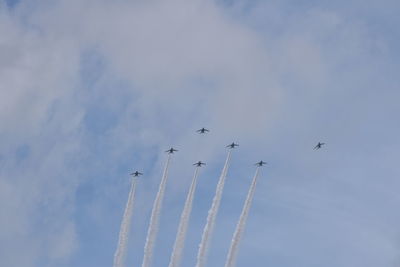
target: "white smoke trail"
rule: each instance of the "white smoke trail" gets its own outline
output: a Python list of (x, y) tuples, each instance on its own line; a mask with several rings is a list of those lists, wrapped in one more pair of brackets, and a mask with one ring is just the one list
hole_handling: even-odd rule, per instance
[(144, 255), (142, 265), (142, 267), (150, 267), (152, 259), (155, 240), (158, 232), (160, 215), (161, 211), (164, 194), (167, 180), (168, 176), (168, 171), (171, 154), (169, 154), (167, 160), (164, 170), (162, 178), (160, 183), (158, 192), (154, 202), (150, 220), (146, 241), (144, 249)]
[(133, 210), (133, 206), (134, 202), (136, 185), (137, 179), (133, 177), (131, 187), (122, 220), (120, 229), (118, 245), (116, 251), (114, 255), (114, 260), (113, 267), (123, 267), (126, 254), (126, 250), (128, 241), (129, 232)]
[(169, 267), (179, 267), (181, 259), (185, 241), (191, 213), (193, 201), (197, 183), (197, 179), (199, 171), (199, 167), (196, 167), (195, 173), (189, 190), (183, 210), (181, 215), (181, 219), (178, 228), (178, 230), (174, 246), (169, 265)]
[(216, 192), (213, 200), (212, 205), (208, 213), (206, 224), (204, 228), (197, 256), (197, 260), (196, 267), (203, 267), (205, 266), (208, 249), (212, 234), (215, 223), (216, 218), (221, 200), (226, 177), (232, 150), (230, 149), (227, 157), (220, 177), (217, 185)]
[(244, 204), (243, 209), (241, 214), (237, 225), (232, 239), (226, 262), (225, 267), (234, 267), (236, 264), (236, 258), (238, 251), (239, 244), (243, 233), (251, 205), (255, 190), (259, 173), (259, 167), (258, 167), (255, 174), (251, 185), (246, 199)]

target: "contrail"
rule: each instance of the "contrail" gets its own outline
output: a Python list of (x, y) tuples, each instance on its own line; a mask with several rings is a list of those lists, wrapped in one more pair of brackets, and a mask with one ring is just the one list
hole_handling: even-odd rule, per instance
[(226, 262), (225, 267), (234, 267), (236, 264), (236, 259), (238, 251), (240, 240), (244, 230), (248, 215), (251, 205), (255, 190), (257, 181), (259, 174), (259, 167), (258, 167), (255, 174), (251, 185), (246, 199), (244, 204), (243, 209), (241, 214), (237, 225), (232, 239)]
[(192, 205), (196, 188), (198, 175), (200, 169), (197, 167), (189, 190), (183, 210), (181, 215), (181, 219), (178, 228), (178, 230), (171, 257), (169, 267), (179, 267), (181, 259), (185, 241), (191, 213), (192, 209)]
[(146, 241), (144, 249), (144, 255), (143, 260), (142, 267), (150, 267), (152, 259), (155, 240), (158, 232), (160, 216), (165, 189), (168, 176), (168, 171), (171, 154), (169, 154), (167, 160), (159, 188), (156, 198), (154, 202), (149, 225)]
[(116, 251), (114, 255), (114, 260), (113, 267), (123, 267), (126, 254), (126, 250), (128, 241), (129, 231), (130, 228), (134, 202), (136, 185), (137, 179), (133, 177), (131, 187), (122, 220), (120, 229), (118, 245)]
[(203, 267), (205, 266), (208, 249), (214, 226), (220, 203), (221, 202), (222, 194), (229, 164), (232, 150), (229, 150), (222, 172), (217, 185), (216, 192), (213, 200), (212, 205), (208, 213), (206, 224), (204, 228), (197, 256), (197, 260), (196, 267)]

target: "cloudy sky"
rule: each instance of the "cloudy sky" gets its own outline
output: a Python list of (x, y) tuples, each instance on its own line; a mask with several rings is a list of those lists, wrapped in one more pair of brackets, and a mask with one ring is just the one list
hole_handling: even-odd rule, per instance
[[(400, 266), (400, 199), (399, 136), (400, 94), (399, 87), (400, 5), (398, 1), (232, 0), (0, 0), (0, 266), (19, 267), (101, 267), (112, 266), (121, 220), (129, 189), (131, 171), (137, 169), (145, 173), (138, 185), (126, 266), (140, 266), (152, 204), (157, 190), (166, 156), (163, 151), (173, 145), (180, 150), (172, 160), (158, 239), (155, 250), (154, 267), (165, 267), (168, 263), (181, 210), (194, 170), (191, 164), (199, 159), (208, 163), (201, 171), (182, 266), (194, 266), (198, 244), (226, 153), (225, 145), (235, 140), (241, 146), (234, 151), (209, 256), (208, 267), (223, 266), (233, 232), (255, 169), (253, 163), (262, 159), (269, 163), (262, 171), (238, 258), (238, 266), (313, 267)], [(212, 131), (206, 136), (196, 135), (194, 130), (205, 126)], [(312, 149), (317, 141), (325, 141), (327, 146), (317, 152)]]

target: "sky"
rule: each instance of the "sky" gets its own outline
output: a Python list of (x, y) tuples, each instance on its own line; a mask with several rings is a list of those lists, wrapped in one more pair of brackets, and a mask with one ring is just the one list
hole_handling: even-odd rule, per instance
[[(375, 1), (211, 0), (96, 0), (0, 0), (0, 266), (37, 267), (95, 267), (112, 266), (121, 221), (130, 185), (129, 173), (136, 169), (144, 173), (138, 182), (126, 266), (140, 266), (151, 210), (166, 159), (165, 150), (174, 145), (180, 151), (172, 158), (153, 267), (167, 267), (179, 219), (194, 170), (192, 163), (201, 160), (208, 164), (201, 169), (188, 233), (182, 266), (194, 266), (201, 234), (227, 152), (225, 146), (233, 141), (241, 144), (233, 153), (208, 259), (208, 266), (223, 266), (232, 235), (255, 170), (254, 163), (261, 160), (269, 162), (261, 172), (247, 226), (240, 247), (237, 266), (315, 267), (400, 266), (399, 166), (400, 128), (398, 123), (400, 91), (398, 70), (400, 66), (399, 2), (392, 0)], [(194, 132), (203, 126), (211, 130), (206, 136)], [(319, 140), (327, 145), (317, 152), (312, 149)]]

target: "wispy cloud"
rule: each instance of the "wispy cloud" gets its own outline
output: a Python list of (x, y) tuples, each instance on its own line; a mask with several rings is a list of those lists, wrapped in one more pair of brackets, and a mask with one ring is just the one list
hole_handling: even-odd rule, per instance
[[(241, 180), (253, 171), (247, 166), (260, 158), (272, 161), (260, 183), (238, 261), (261, 267), (266, 263), (279, 266), (320, 266), (321, 262), (335, 266), (389, 266), (398, 259), (398, 217), (393, 211), (399, 202), (396, 162), (400, 129), (396, 124), (399, 107), (397, 38), (393, 31), (399, 22), (392, 10), (398, 10), (397, 2), (387, 0), (378, 5), (369, 0), (369, 5), (357, 1), (313, 4), (288, 1), (166, 1), (58, 1), (21, 1), (13, 7), (0, 10), (0, 218), (0, 266), (107, 266), (111, 264), (128, 183), (123, 177), (135, 164), (146, 167), (149, 178), (138, 184), (138, 211), (143, 213), (131, 235), (137, 238), (129, 245), (142, 251), (145, 227), (151, 207), (142, 203), (152, 203), (161, 167), (160, 150), (170, 145), (179, 145), (181, 155), (177, 154), (175, 167), (171, 166), (171, 191), (186, 192), (189, 161), (207, 160), (210, 178), (218, 176), (217, 168), (223, 159), (225, 142), (240, 141), (240, 158), (232, 163), (232, 175), (222, 202), (220, 219), (224, 227), (217, 221), (216, 236), (211, 247), (210, 265), (222, 266), (236, 219), (245, 196), (242, 188), (251, 182)], [(184, 202), (180, 194), (169, 195), (167, 189), (165, 205), (172, 212), (160, 220), (163, 228), (159, 254), (154, 266), (166, 266), (180, 210), (174, 204)], [(193, 221), (203, 221), (215, 184), (206, 184), (199, 180), (199, 197), (194, 204)], [(202, 225), (194, 223), (189, 232), (184, 265), (193, 265)], [(192, 131), (202, 126), (211, 128), (210, 135), (200, 140)], [(308, 149), (321, 140), (327, 142), (326, 150), (314, 153)], [(140, 263), (142, 254), (134, 252), (127, 261)], [(236, 208), (229, 210), (225, 203), (229, 202)]]

